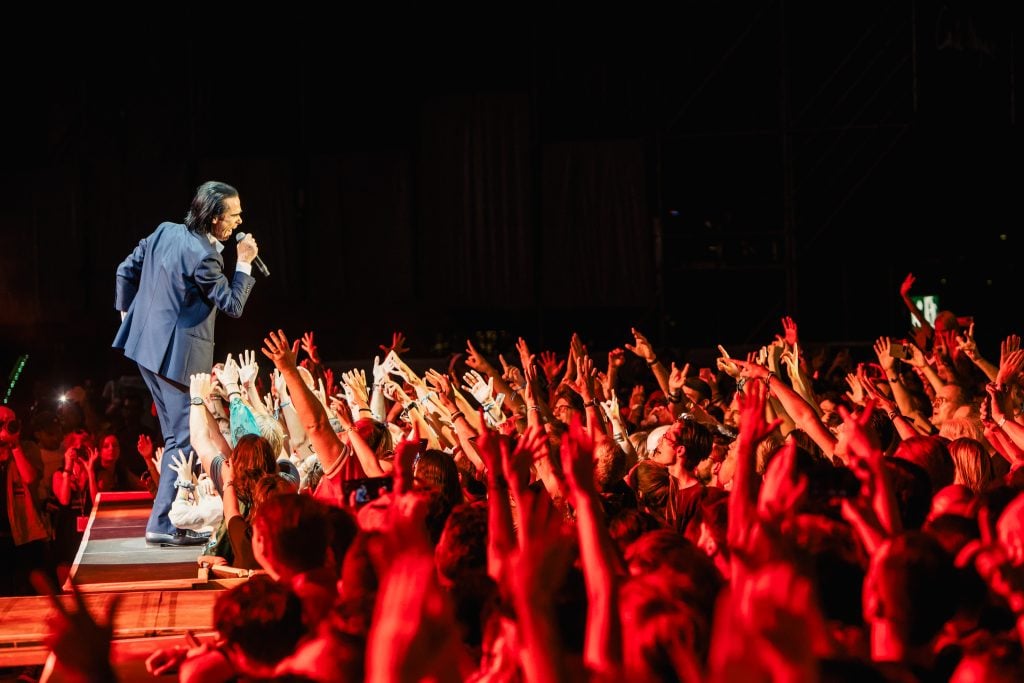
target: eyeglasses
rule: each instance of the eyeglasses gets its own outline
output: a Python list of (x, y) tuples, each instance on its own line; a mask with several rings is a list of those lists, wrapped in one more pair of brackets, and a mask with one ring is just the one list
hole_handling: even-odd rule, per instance
[(15, 434), (20, 432), (20, 426), (21, 428), (20, 420), (13, 418), (7, 421), (0, 420), (0, 429), (5, 429), (10, 434)]

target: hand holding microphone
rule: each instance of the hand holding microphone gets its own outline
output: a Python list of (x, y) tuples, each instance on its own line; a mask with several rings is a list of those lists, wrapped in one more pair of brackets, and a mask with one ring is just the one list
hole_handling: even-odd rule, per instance
[(243, 232), (236, 232), (235, 237), (237, 244), (237, 252), (239, 261), (249, 261), (264, 277), (269, 276), (269, 270), (262, 260), (258, 255), (258, 247), (254, 239), (251, 235)]

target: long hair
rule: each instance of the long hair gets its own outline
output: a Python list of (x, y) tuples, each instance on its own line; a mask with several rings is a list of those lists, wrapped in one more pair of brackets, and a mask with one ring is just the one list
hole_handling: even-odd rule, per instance
[(250, 504), (254, 502), (256, 491), (256, 485), (262, 476), (276, 473), (276, 456), (267, 440), (259, 436), (248, 434), (240, 438), (231, 455), (236, 492), (239, 498)]
[(190, 231), (204, 235), (208, 234), (213, 220), (223, 214), (225, 209), (224, 202), (227, 198), (239, 196), (237, 190), (231, 186), (217, 181), (208, 181), (199, 186), (184, 220), (185, 225)]

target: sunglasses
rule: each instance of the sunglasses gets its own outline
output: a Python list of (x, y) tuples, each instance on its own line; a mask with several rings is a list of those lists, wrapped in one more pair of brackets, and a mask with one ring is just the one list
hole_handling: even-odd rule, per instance
[(20, 432), (20, 426), (21, 428), (20, 420), (16, 418), (5, 421), (0, 420), (0, 429), (5, 429), (10, 434), (15, 434)]

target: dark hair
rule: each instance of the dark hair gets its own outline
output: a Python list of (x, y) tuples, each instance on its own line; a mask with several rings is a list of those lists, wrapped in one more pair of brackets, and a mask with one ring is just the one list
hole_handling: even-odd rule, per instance
[(448, 584), (454, 584), (460, 575), (475, 571), (487, 572), (488, 511), (485, 503), (465, 503), (455, 507), (448, 517), (439, 542), (435, 549), (435, 560), (439, 576)]
[(956, 605), (956, 577), (952, 560), (936, 539), (920, 532), (910, 531), (891, 539), (888, 553), (875, 557), (875, 580), (879, 583), (875, 589), (885, 601), (886, 614), (889, 619), (903, 624), (906, 630), (905, 636), (913, 647), (924, 645), (941, 631), (946, 621), (953, 616)]
[(325, 566), (328, 540), (328, 523), (323, 504), (311, 496), (294, 493), (282, 493), (270, 497), (257, 508), (253, 521), (253, 528), (258, 529), (264, 540), (267, 551), (274, 564), (297, 574)]
[(227, 591), (217, 599), (214, 608), (213, 620), (214, 626), (228, 643), (235, 645), (250, 659), (265, 664), (275, 664), (291, 653), (305, 632), (300, 600), (288, 588), (265, 575), (255, 575), (244, 583)]
[(713, 441), (711, 432), (706, 426), (691, 419), (678, 419), (670, 429), (677, 447), (681, 445), (686, 447), (683, 466), (688, 472), (692, 472), (698, 464), (710, 455)]
[(429, 486), (438, 490), (450, 509), (463, 502), (462, 490), (459, 481), (459, 474), (453, 458), (445, 452), (434, 449), (424, 450), (418, 457), (414, 469), (415, 480), (420, 483)]
[(608, 532), (623, 557), (628, 546), (642, 535), (650, 531), (663, 528), (662, 522), (655, 516), (647, 512), (628, 508), (619, 511), (615, 516), (611, 517), (608, 523)]
[(189, 230), (198, 234), (209, 234), (212, 221), (222, 215), (226, 209), (225, 200), (229, 198), (238, 196), (237, 190), (231, 186), (217, 181), (208, 181), (199, 186), (184, 220), (185, 225)]
[(894, 456), (911, 462), (923, 468), (928, 475), (933, 493), (950, 484), (954, 483), (955, 475), (955, 465), (948, 448), (946, 440), (936, 436), (916, 435), (903, 440), (895, 449)]
[(269, 443), (262, 436), (247, 434), (240, 438), (232, 451), (231, 462), (234, 472), (235, 487), (239, 498), (251, 504), (255, 497), (256, 484), (263, 475), (277, 472), (275, 456)]

